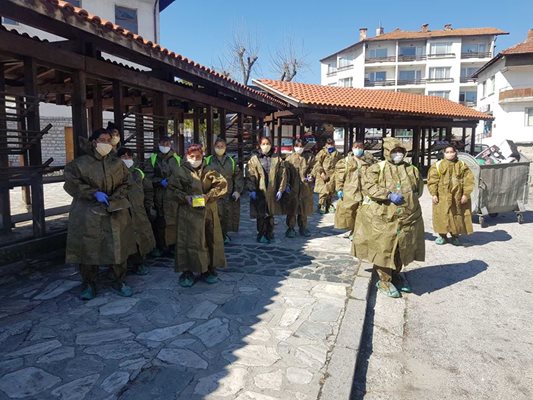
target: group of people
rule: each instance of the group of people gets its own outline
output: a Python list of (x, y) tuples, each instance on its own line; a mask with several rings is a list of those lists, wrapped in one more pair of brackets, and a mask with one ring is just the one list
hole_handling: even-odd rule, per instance
[[(283, 159), (275, 152), (270, 138), (264, 136), (248, 162), (245, 175), (236, 161), (227, 154), (226, 140), (219, 138), (213, 145), (213, 154), (206, 155), (200, 144), (190, 145), (183, 159), (176, 153), (168, 136), (159, 137), (158, 149), (145, 160), (136, 160), (134, 152), (120, 143), (120, 134), (111, 123), (108, 128), (95, 131), (84, 146), (84, 154), (65, 166), (65, 190), (73, 197), (67, 240), (66, 261), (79, 265), (83, 283), (81, 298), (88, 301), (96, 296), (96, 282), (99, 266), (108, 265), (112, 274), (112, 289), (121, 296), (130, 297), (134, 291), (125, 283), (128, 266), (138, 275), (148, 274), (145, 262), (147, 256), (173, 255), (181, 287), (192, 287), (199, 279), (209, 284), (217, 282), (217, 269), (226, 266), (224, 244), (231, 241), (230, 233), (239, 231), (241, 197), (246, 188), (249, 194), (251, 218), (257, 221), (257, 242), (265, 244), (275, 243), (274, 228), (276, 215), (286, 215), (286, 238), (311, 237), (307, 221), (314, 209), (313, 190), (319, 198), (317, 211), (322, 214), (335, 212), (335, 227), (348, 230), (346, 236), (352, 237), (353, 256), (373, 263), (379, 275), (378, 290), (393, 298), (411, 290), (400, 270), (414, 260), (424, 261), (424, 228), (419, 200), (423, 190), (423, 182), (417, 168), (405, 161), (406, 149), (400, 141), (390, 137), (384, 140), (384, 161), (378, 162), (364, 151), (364, 144), (356, 141), (348, 155), (340, 155), (331, 137), (316, 155), (308, 152), (302, 139), (295, 139), (292, 153)], [(472, 232), (469, 198), (473, 188), (473, 177), (467, 166), (457, 159), (457, 150), (450, 145), (445, 151), (445, 158), (429, 170), (428, 187), (433, 199), (435, 231), (439, 234), (437, 244), (446, 244), (448, 232), (452, 244), (459, 245), (458, 235)], [(335, 196), (339, 201), (333, 206)]]

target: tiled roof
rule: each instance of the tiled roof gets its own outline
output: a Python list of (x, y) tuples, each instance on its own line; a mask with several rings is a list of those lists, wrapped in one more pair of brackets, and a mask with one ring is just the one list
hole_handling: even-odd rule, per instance
[(64, 21), (68, 23), (70, 15), (73, 15), (79, 19), (93, 24), (100, 30), (104, 29), (131, 40), (141, 45), (151, 52), (158, 51), (167, 61), (184, 63), (209, 75), (220, 84), (237, 87), (243, 89), (253, 95), (262, 97), (267, 101), (282, 105), (284, 104), (269, 95), (253, 89), (225, 76), (210, 68), (204, 66), (198, 63), (148, 40), (110, 21), (90, 13), (85, 9), (76, 7), (66, 1), (58, 0), (41, 0), (41, 1), (62, 12), (64, 17)]
[(502, 52), (503, 55), (526, 54), (532, 54), (533, 52), (533, 29), (529, 29), (528, 35), (527, 39), (523, 42), (515, 45), (503, 51)]
[(508, 33), (496, 28), (463, 28), (444, 30), (430, 30), (426, 32), (422, 31), (405, 31), (398, 29), (392, 31), (372, 38), (367, 38), (367, 41), (397, 40), (408, 39), (425, 39), (445, 37), (470, 36), (499, 35), (509, 34)]
[(370, 42), (390, 40), (417, 40), (448, 37), (467, 36), (500, 35), (506, 35), (509, 33), (498, 29), (489, 27), (487, 28), (465, 28), (437, 30), (419, 31), (407, 31), (396, 29), (390, 32), (381, 34), (381, 35), (364, 39), (325, 57), (321, 61), (331, 57), (359, 45)]
[(345, 109), (372, 112), (378, 112), (418, 116), (439, 117), (476, 120), (489, 120), (493, 118), (489, 115), (475, 110), (446, 99), (434, 96), (429, 96), (400, 92), (394, 92), (366, 89), (337, 87), (279, 81), (262, 79), (255, 81), (258, 85), (273, 94), (286, 99), (290, 103), (297, 107), (307, 107)]

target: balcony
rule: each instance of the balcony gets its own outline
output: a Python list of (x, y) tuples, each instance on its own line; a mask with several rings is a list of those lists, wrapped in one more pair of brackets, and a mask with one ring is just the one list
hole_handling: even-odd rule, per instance
[(428, 83), (452, 83), (454, 82), (454, 78), (444, 77), (446, 78), (429, 78), (425, 81)]
[(428, 54), (427, 57), (429, 59), (448, 58), (454, 58), (456, 57), (455, 53), (435, 53), (431, 54)]
[(397, 82), (397, 84), (398, 86), (403, 85), (416, 85), (425, 84), (427, 80), (425, 79), (402, 79), (404, 80), (399, 79)]
[(464, 53), (461, 53), (461, 57), (462, 59), (481, 58), (492, 58), (492, 53), (490, 52), (468, 52)]
[(395, 85), (395, 81), (394, 79), (382, 80), (369, 80), (365, 79), (365, 87), (372, 87), (389, 86), (393, 86)]
[(328, 78), (329, 77), (334, 76), (336, 76), (337, 72), (337, 70), (329, 70), (327, 73)]
[(460, 83), (473, 83), (475, 82), (474, 78), (470, 77), (466, 77), (462, 76), (460, 78)]
[(341, 66), (340, 65), (337, 69), (337, 72), (339, 72), (352, 69), (354, 68), (354, 64), (349, 64)]
[(394, 56), (389, 56), (385, 57), (367, 57), (365, 60), (366, 63), (377, 63), (390, 62), (394, 62), (396, 61), (396, 57)]
[(427, 57), (424, 53), (423, 55), (399, 55), (398, 57), (398, 61), (401, 62), (408, 62), (419, 61), (423, 61), (427, 59)]
[(478, 102), (472, 101), (460, 101), (460, 104), (464, 105), (464, 106), (473, 108), (476, 107), (477, 103)]
[(500, 90), (499, 95), (499, 103), (507, 103), (533, 101), (533, 87), (529, 87), (530, 88), (506, 89)]

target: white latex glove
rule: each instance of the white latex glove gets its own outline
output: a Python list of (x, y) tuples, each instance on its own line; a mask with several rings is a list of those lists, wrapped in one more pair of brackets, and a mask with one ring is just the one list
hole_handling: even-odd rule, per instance
[(235, 191), (232, 195), (232, 197), (235, 201), (239, 200), (240, 196), (240, 193), (236, 191), (236, 193)]

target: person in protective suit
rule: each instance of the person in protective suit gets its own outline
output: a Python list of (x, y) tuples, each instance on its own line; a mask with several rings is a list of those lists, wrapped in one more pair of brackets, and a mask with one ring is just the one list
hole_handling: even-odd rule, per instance
[(318, 212), (324, 214), (336, 211), (332, 204), (335, 191), (335, 167), (337, 163), (342, 157), (336, 149), (334, 140), (331, 138), (327, 138), (325, 147), (317, 153), (314, 166), (313, 175), (315, 179), (315, 193), (319, 194)]
[(188, 148), (186, 161), (177, 175), (171, 177), (169, 188), (169, 193), (178, 204), (178, 219), (176, 233), (177, 240), (175, 262), (175, 270), (180, 273), (179, 284), (183, 287), (191, 287), (198, 278), (209, 284), (217, 283), (216, 268), (226, 267), (223, 238), (217, 206), (218, 201), (226, 195), (228, 186), (224, 177), (216, 171), (207, 168), (203, 159), (202, 145), (194, 144)]
[(271, 142), (269, 138), (263, 137), (260, 142), (260, 151), (253, 155), (249, 161), (247, 166), (246, 183), (250, 198), (250, 218), (257, 220), (257, 242), (266, 244), (275, 242), (274, 233), (274, 216), (279, 215), (283, 215), (283, 209), (280, 202), (287, 187), (287, 172), (283, 160), (273, 151)]
[(460, 245), (459, 236), (473, 233), (470, 197), (474, 188), (474, 178), (473, 174), (467, 165), (462, 161), (457, 158), (457, 150), (454, 146), (450, 145), (444, 149), (444, 158), (430, 167), (428, 174), (428, 190), (432, 196), (433, 206), (433, 224), (434, 232), (439, 235), (436, 240), (437, 245), (444, 245), (447, 241), (447, 233), (451, 234), (450, 242), (454, 245)]
[(392, 138), (384, 138), (384, 152), (385, 160), (368, 167), (365, 174), (363, 184), (364, 200), (357, 213), (352, 250), (355, 257), (373, 263), (379, 277), (377, 284), (379, 291), (391, 297), (400, 297), (400, 291), (410, 293), (411, 289), (404, 274), (400, 274), (402, 267), (414, 261), (425, 261), (424, 227), (419, 199), (423, 192), (423, 181), (416, 167), (404, 161), (406, 149), (399, 140)]
[(152, 154), (148, 160), (145, 160), (145, 170), (146, 176), (152, 184), (154, 189), (154, 200), (156, 215), (151, 217), (153, 221), (152, 225), (156, 242), (156, 249), (151, 253), (155, 257), (159, 257), (172, 251), (176, 241), (176, 229), (177, 205), (169, 200), (168, 191), (168, 187), (170, 179), (178, 174), (182, 164), (182, 160), (180, 156), (173, 151), (170, 137), (166, 136), (160, 136), (159, 142), (158, 151)]
[(153, 186), (146, 177), (142, 169), (136, 165), (133, 156), (133, 151), (125, 147), (121, 147), (116, 154), (124, 163), (130, 172), (130, 188), (127, 197), (131, 204), (130, 211), (132, 222), (130, 233), (134, 235), (137, 251), (129, 257), (128, 261), (137, 275), (144, 275), (148, 274), (148, 270), (144, 263), (147, 255), (155, 248), (155, 240), (148, 215), (153, 209)]
[(305, 147), (301, 139), (294, 140), (293, 153), (286, 158), (285, 163), (287, 169), (290, 192), (288, 195), (289, 200), (286, 203), (287, 216), (286, 221), (287, 226), (286, 237), (291, 238), (296, 237), (295, 226), (298, 224), (300, 236), (310, 237), (311, 233), (307, 227), (307, 217), (313, 213), (313, 205), (314, 201), (313, 197), (312, 180), (312, 169), (308, 160), (303, 155)]
[(66, 165), (64, 190), (73, 197), (69, 220), (66, 250), (66, 263), (79, 264), (83, 287), (81, 298), (88, 301), (96, 296), (96, 281), (99, 265), (110, 265), (114, 279), (112, 287), (117, 294), (128, 297), (134, 292), (125, 283), (128, 256), (136, 250), (131, 231), (130, 203), (127, 198), (129, 187), (129, 171), (121, 160), (109, 153), (112, 151), (111, 136), (107, 130), (99, 129), (93, 133), (85, 147), (85, 154), (75, 159)]
[(205, 162), (207, 170), (213, 170), (218, 172), (226, 179), (228, 186), (227, 194), (218, 201), (218, 210), (225, 244), (231, 240), (227, 232), (238, 232), (240, 220), (240, 199), (244, 186), (244, 180), (242, 172), (237, 163), (231, 156), (227, 155), (227, 145), (225, 139), (219, 138), (215, 141), (214, 148), (214, 155), (207, 156)]
[(106, 129), (108, 130), (108, 131), (111, 135), (111, 143), (113, 147), (112, 153), (116, 153), (120, 147), (120, 142), (121, 140), (120, 133), (116, 126), (113, 122), (109, 121)]
[(335, 169), (335, 182), (337, 194), (339, 199), (335, 215), (334, 227), (338, 229), (347, 229), (349, 230), (345, 237), (352, 239), (357, 211), (363, 199), (362, 188), (363, 177), (367, 168), (376, 161), (372, 155), (364, 152), (364, 144), (361, 142), (354, 142), (351, 152), (344, 158), (337, 163)]

